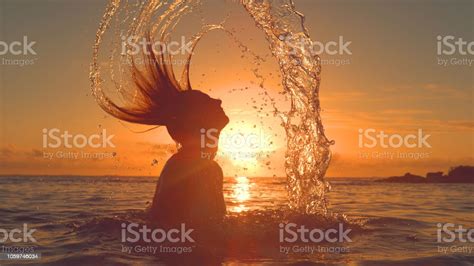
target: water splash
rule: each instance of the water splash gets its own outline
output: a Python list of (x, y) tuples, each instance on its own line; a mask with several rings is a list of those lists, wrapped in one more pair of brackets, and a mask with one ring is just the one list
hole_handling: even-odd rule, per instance
[[(321, 69), (320, 58), (311, 53), (312, 42), (304, 25), (304, 16), (296, 11), (292, 0), (241, 0), (242, 5), (265, 35), (273, 55), (277, 59), (282, 76), (282, 84), (291, 101), (290, 111), (281, 112), (276, 109), (276, 113), (280, 116), (287, 135), (287, 150), (285, 156), (285, 165), (290, 208), (300, 213), (327, 215), (327, 205), (326, 194), (330, 188), (329, 183), (323, 179), (331, 158), (329, 146), (333, 143), (326, 138), (320, 115), (319, 90)], [(138, 62), (139, 56), (129, 51), (134, 47), (118, 45), (123, 37), (144, 38), (148, 33), (160, 40), (169, 40), (172, 32), (183, 16), (190, 13), (202, 3), (198, 0), (177, 0), (169, 2), (158, 0), (138, 2), (111, 0), (101, 22), (93, 49), (93, 59), (90, 76), (93, 94), (97, 101), (105, 103), (109, 96), (106, 90), (112, 88), (123, 102), (133, 101), (134, 91), (129, 91), (131, 82), (128, 68), (131, 62)], [(219, 29), (232, 35), (224, 26), (224, 22), (220, 24), (206, 24), (203, 19), (199, 30), (191, 39), (193, 52), (200, 39), (209, 31)], [(186, 57), (180, 81), (184, 88), (189, 87), (189, 67), (192, 56), (192, 51)], [(104, 44), (104, 35), (109, 32), (108, 45)], [(103, 51), (109, 46), (111, 51)], [(172, 57), (167, 61), (172, 64)], [(105, 86), (104, 81), (111, 83)]]
[(319, 88), (320, 84), (321, 65), (319, 56), (311, 53), (312, 42), (304, 25), (304, 16), (296, 11), (292, 0), (283, 1), (255, 0), (243, 1), (244, 6), (255, 21), (257, 26), (263, 30), (270, 45), (273, 55), (277, 58), (282, 75), (284, 89), (290, 95), (291, 105), (290, 111), (286, 113), (280, 113), (287, 136), (287, 146), (285, 168), (288, 180), (288, 187), (290, 207), (304, 213), (327, 213), (327, 201), (325, 195), (330, 189), (329, 183), (323, 179), (331, 158), (329, 146), (334, 143), (326, 138), (320, 115)]

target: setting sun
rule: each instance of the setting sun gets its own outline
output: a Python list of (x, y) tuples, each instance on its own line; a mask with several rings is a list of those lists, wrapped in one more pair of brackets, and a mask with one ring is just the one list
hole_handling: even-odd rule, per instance
[(273, 143), (271, 134), (255, 124), (241, 121), (243, 122), (235, 122), (228, 125), (221, 133), (219, 141), (219, 155), (229, 160), (234, 166), (246, 169), (251, 169), (253, 170), (259, 167), (263, 160), (276, 150), (276, 145)]

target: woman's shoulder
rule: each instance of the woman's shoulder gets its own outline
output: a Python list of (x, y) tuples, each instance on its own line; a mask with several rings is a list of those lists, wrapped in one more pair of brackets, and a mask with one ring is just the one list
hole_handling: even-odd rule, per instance
[(194, 169), (196, 170), (200, 169), (214, 172), (222, 174), (222, 170), (218, 163), (214, 160), (202, 159), (193, 159), (183, 158), (178, 155), (180, 154), (175, 154), (170, 157), (163, 167), (164, 172), (180, 170), (189, 169)]
[(209, 166), (212, 170), (213, 171), (220, 175), (224, 174), (223, 173), (222, 169), (218, 163), (216, 161), (212, 160), (207, 160), (209, 165)]
[(220, 171), (222, 172), (222, 168), (221, 167), (216, 161), (212, 161), (213, 167), (214, 167)]

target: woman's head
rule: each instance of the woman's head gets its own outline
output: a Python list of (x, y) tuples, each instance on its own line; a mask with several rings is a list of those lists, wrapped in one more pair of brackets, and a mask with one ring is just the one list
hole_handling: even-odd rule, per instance
[[(221, 100), (214, 99), (202, 92), (195, 90), (187, 90), (179, 93), (173, 104), (175, 111), (170, 112), (173, 114), (166, 125), (168, 132), (175, 141), (181, 144), (184, 148), (205, 150), (212, 153), (213, 148), (217, 149), (217, 139), (220, 132), (229, 121), (221, 106)], [(215, 139), (209, 139), (209, 135), (215, 137)]]
[(192, 90), (189, 82), (188, 63), (183, 73), (184, 81), (179, 83), (174, 74), (171, 57), (163, 50), (155, 52), (151, 45), (152, 41), (149, 36), (148, 45), (142, 56), (144, 57), (143, 64), (140, 68), (135, 64), (136, 60), (132, 55), (131, 59), (132, 64), (130, 70), (131, 78), (135, 87), (121, 90), (126, 106), (118, 106), (104, 94), (96, 97), (100, 106), (107, 112), (115, 117), (128, 122), (150, 125), (165, 125), (172, 138), (184, 148), (202, 148), (201, 135), (208, 136), (208, 132), (213, 131), (209, 134), (218, 138), (220, 132), (229, 121), (221, 106), (221, 101), (210, 97), (206, 94), (196, 90)]

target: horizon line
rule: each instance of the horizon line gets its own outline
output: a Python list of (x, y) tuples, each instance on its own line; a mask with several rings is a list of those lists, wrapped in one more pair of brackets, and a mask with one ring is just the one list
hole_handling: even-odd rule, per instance
[[(149, 177), (158, 178), (160, 175), (107, 175), (109, 174), (101, 175), (95, 175), (61, 174), (8, 174), (0, 174), (0, 178), (5, 177), (113, 177), (128, 178), (132, 178)], [(347, 178), (385, 178), (382, 176), (339, 176), (335, 177), (324, 177), (328, 179)], [(244, 177), (257, 178), (271, 178), (274, 176), (246, 176)], [(284, 178), (287, 176), (276, 176), (273, 178)], [(231, 178), (235, 176), (224, 176), (224, 178)]]

